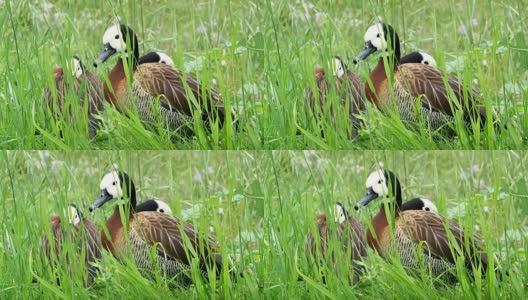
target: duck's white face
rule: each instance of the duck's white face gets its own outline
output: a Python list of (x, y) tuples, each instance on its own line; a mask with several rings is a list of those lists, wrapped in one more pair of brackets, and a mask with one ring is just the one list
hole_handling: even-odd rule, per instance
[(364, 36), (364, 40), (366, 44), (370, 42), (375, 49), (379, 51), (380, 50), (384, 50), (387, 48), (387, 44), (385, 36), (382, 25), (380, 22), (369, 27), (366, 32)]
[(73, 205), (69, 205), (68, 207), (67, 214), (69, 224), (71, 224), (76, 227), (80, 225), (81, 219), (78, 209), (74, 206)]
[(378, 196), (379, 197), (388, 196), (388, 188), (385, 176), (384, 175), (384, 170), (383, 172), (382, 168), (371, 173), (368, 177), (366, 181), (366, 186), (367, 190), (372, 189)]
[(344, 208), (341, 203), (336, 203), (335, 208), (335, 213), (334, 211), (335, 217), (335, 221), (339, 224), (341, 224), (345, 222), (346, 220), (346, 212)]
[(345, 68), (343, 63), (340, 58), (334, 57), (333, 62), (333, 75), (339, 78), (341, 78), (346, 73)]
[(114, 25), (106, 30), (103, 36), (103, 43), (105, 46), (108, 45), (112, 48), (117, 52), (125, 51), (127, 48), (126, 44), (123, 39), (121, 30), (119, 25)]
[(421, 199), (423, 203), (423, 207), (422, 210), (427, 211), (428, 211), (432, 212), (436, 214), (438, 213), (438, 209), (437, 208), (433, 202), (429, 200), (424, 198), (419, 198)]
[(161, 63), (166, 64), (170, 66), (174, 66), (174, 62), (173, 61), (167, 54), (160, 52), (155, 52), (159, 55), (160, 59), (159, 63)]
[(119, 175), (117, 171), (112, 171), (104, 176), (101, 181), (100, 186), (101, 191), (105, 191), (111, 196), (118, 199), (122, 197), (123, 196), (123, 192), (121, 187), (121, 183), (119, 179)]
[(164, 213), (168, 215), (172, 215), (172, 213), (171, 209), (168, 205), (168, 204), (163, 201), (159, 200), (155, 200), (156, 204), (157, 202), (158, 208), (155, 210), (158, 212)]
[(424, 52), (419, 52), (423, 58), (421, 62), (423, 64), (429, 65), (436, 68), (437, 64), (434, 58), (430, 55)]
[(76, 57), (75, 56), (72, 60), (72, 74), (75, 78), (79, 78), (82, 76), (83, 72), (81, 61)]

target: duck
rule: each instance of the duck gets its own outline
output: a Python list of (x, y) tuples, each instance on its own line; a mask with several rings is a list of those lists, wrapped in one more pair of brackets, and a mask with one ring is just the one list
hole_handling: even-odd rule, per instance
[(104, 112), (103, 98), (103, 94), (100, 82), (94, 74), (87, 70), (79, 57), (75, 55), (72, 60), (72, 78), (66, 78), (68, 71), (61, 67), (58, 67), (53, 70), (54, 88), (46, 86), (44, 92), (43, 100), (47, 105), (56, 121), (69, 113), (71, 122), (74, 123), (74, 114), (69, 107), (67, 112), (65, 112), (66, 96), (71, 90), (79, 98), (81, 111), (84, 111), (84, 105), (88, 105), (87, 109), (88, 117), (88, 134), (89, 138), (94, 138), (100, 126), (100, 119), (97, 115)]
[(174, 63), (172, 59), (166, 54), (162, 52), (150, 52), (140, 57), (138, 61), (138, 64), (152, 63), (160, 63), (168, 65), (174, 67)]
[[(220, 127), (224, 122), (224, 104), (220, 93), (213, 89), (205, 89), (192, 75), (185, 75), (179, 70), (167, 64), (161, 63), (140, 63), (138, 38), (134, 32), (129, 26), (122, 24), (110, 26), (105, 32), (103, 38), (104, 49), (94, 64), (96, 66), (105, 62), (116, 53), (123, 53), (124, 58), (118, 58), (117, 63), (108, 75), (108, 80), (104, 85), (104, 98), (121, 112), (126, 112), (136, 108), (140, 119), (145, 123), (151, 125), (156, 123), (158, 114), (164, 124), (167, 124), (170, 130), (176, 130), (184, 128), (186, 124), (193, 122), (193, 113), (199, 107), (202, 112), (201, 118), (208, 124), (218, 118)], [(125, 63), (132, 68), (132, 87), (129, 89), (125, 72)], [(192, 94), (188, 96), (186, 85)], [(132, 100), (135, 99), (135, 106)]]
[[(397, 250), (400, 256), (402, 265), (409, 271), (416, 271), (423, 262), (435, 278), (441, 278), (447, 281), (455, 281), (456, 277), (450, 272), (456, 268), (455, 261), (460, 252), (453, 250), (456, 246), (461, 249), (466, 269), (472, 274), (474, 268), (481, 268), (484, 275), (488, 266), (488, 257), (484, 249), (484, 243), (478, 235), (469, 235), (455, 222), (438, 215), (431, 211), (423, 210), (402, 210), (402, 195), (401, 184), (393, 172), (382, 167), (369, 175), (366, 181), (366, 194), (355, 206), (355, 211), (377, 199), (388, 198), (389, 211), (387, 211), (383, 202), (378, 213), (372, 220), (373, 231), (369, 230), (366, 235), (368, 245), (381, 256), (387, 258), (391, 257), (392, 251)], [(390, 232), (389, 222), (393, 222), (394, 234)], [(449, 235), (453, 234), (455, 245), (451, 245)]]
[(434, 57), (429, 54), (425, 52), (420, 51), (416, 51), (408, 54), (400, 58), (400, 64), (406, 64), (411, 63), (428, 65), (436, 68), (437, 66), (436, 59), (435, 61)]
[[(218, 276), (223, 266), (222, 256), (218, 252), (218, 242), (210, 236), (202, 235), (191, 224), (182, 222), (176, 218), (157, 211), (136, 211), (136, 203), (137, 199), (135, 185), (128, 174), (117, 169), (105, 174), (100, 183), (101, 194), (89, 209), (93, 212), (112, 200), (116, 205), (112, 214), (106, 222), (108, 236), (103, 228), (101, 232), (101, 239), (104, 249), (108, 250), (117, 260), (122, 261), (130, 256), (134, 257), (137, 268), (151, 274), (157, 270), (161, 270), (162, 274), (168, 278), (174, 278), (184, 285), (192, 283), (185, 271), (190, 271), (192, 259), (198, 259), (199, 272), (206, 278), (209, 270), (215, 271)], [(130, 225), (126, 232), (123, 227), (124, 222)], [(120, 205), (124, 213), (123, 220), (120, 213)], [(126, 245), (130, 246), (130, 253)], [(155, 258), (151, 257), (155, 252)]]
[(417, 197), (403, 203), (401, 207), (401, 211), (412, 210), (420, 210), (434, 212), (432, 213), (438, 214), (438, 210), (435, 204), (430, 200), (425, 198)]
[(161, 200), (155, 199), (151, 199), (143, 202), (137, 205), (135, 210), (136, 212), (149, 211), (154, 211), (167, 214), (168, 216), (172, 215), (172, 211), (169, 205), (165, 202)]
[(364, 229), (356, 219), (348, 215), (347, 211), (341, 202), (336, 202), (334, 211), (335, 215), (335, 221), (337, 225), (337, 233), (331, 233), (332, 227), (328, 225), (326, 214), (321, 214), (317, 215), (316, 220), (317, 231), (315, 233), (309, 232), (305, 240), (305, 252), (310, 256), (315, 258), (316, 262), (323, 262), (330, 257), (332, 257), (333, 265), (335, 270), (340, 260), (338, 253), (329, 253), (328, 239), (335, 237), (343, 244), (342, 255), (349, 253), (350, 257), (351, 267), (353, 274), (352, 282), (357, 283), (364, 270), (363, 265), (359, 262), (368, 258), (367, 248), (367, 244), (364, 233)]
[[(41, 244), (48, 261), (53, 269), (60, 261), (61, 256), (65, 251), (63, 243), (66, 235), (70, 234), (72, 243), (77, 243), (77, 256), (85, 266), (85, 268), (88, 272), (87, 276), (84, 281), (85, 286), (92, 286), (94, 283), (94, 279), (98, 270), (97, 263), (102, 259), (101, 242), (98, 232), (94, 224), (86, 218), (83, 215), (79, 208), (74, 204), (70, 204), (67, 211), (69, 216), (68, 223), (72, 228), (66, 228), (61, 222), (60, 216), (53, 215), (50, 222), (51, 234), (50, 238), (47, 233), (43, 233), (41, 237)], [(71, 273), (71, 265), (78, 265), (71, 260), (71, 255), (65, 254), (66, 262), (68, 265), (68, 269)], [(53, 242), (49, 241), (51, 236)], [(58, 284), (60, 284), (59, 280), (57, 279)]]
[[(413, 125), (417, 123), (421, 114), (426, 125), (433, 131), (445, 128), (446, 132), (453, 134), (454, 132), (448, 128), (448, 124), (454, 122), (456, 111), (462, 111), (465, 124), (467, 128), (471, 128), (473, 122), (479, 122), (482, 129), (488, 118), (482, 97), (476, 89), (464, 90), (462, 81), (451, 75), (445, 75), (438, 69), (429, 65), (420, 63), (401, 63), (400, 44), (398, 35), (391, 25), (384, 23), (377, 23), (368, 28), (364, 36), (365, 46), (358, 56), (357, 60), (364, 60), (375, 52), (380, 51), (388, 58), (388, 62), (392, 69), (386, 72), (383, 56), (379, 61), (376, 67), (370, 74), (370, 82), (365, 83), (365, 92), (368, 100), (374, 104), (380, 110), (386, 112), (394, 105), (398, 110), (402, 120)], [(453, 91), (457, 101), (450, 100), (448, 90), (443, 82), (445, 77), (449, 86)], [(420, 98), (420, 111), (416, 113), (416, 102)], [(393, 81), (390, 86), (387, 74), (391, 76)], [(388, 47), (390, 41), (392, 46)]]
[[(324, 110), (330, 109), (330, 113), (335, 122), (336, 114), (338, 110), (348, 110), (347, 114), (352, 123), (351, 131), (346, 132), (349, 138), (354, 138), (358, 135), (358, 131), (362, 122), (358, 116), (360, 113), (365, 112), (365, 96), (362, 81), (354, 72), (350, 71), (344, 61), (338, 56), (334, 56), (333, 61), (333, 76), (335, 76), (335, 87), (330, 87), (328, 78), (325, 78), (325, 69), (320, 67), (315, 70), (315, 78), (317, 89), (315, 93), (310, 85), (307, 86), (305, 92), (305, 101), (317, 121), (323, 119), (325, 114)], [(340, 95), (341, 101), (339, 108), (333, 107), (327, 107), (327, 98), (330, 88), (335, 88), (334, 93)]]

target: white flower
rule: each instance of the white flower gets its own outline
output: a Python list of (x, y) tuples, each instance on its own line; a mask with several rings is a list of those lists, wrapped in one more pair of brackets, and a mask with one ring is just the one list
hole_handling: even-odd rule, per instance
[(47, 2), (43, 2), (41, 5), (42, 8), (44, 12), (48, 12), (52, 9), (54, 5), (51, 3)]
[(321, 24), (323, 22), (323, 18), (324, 14), (323, 13), (319, 13), (319, 12), (315, 14), (314, 19), (316, 23)]
[(210, 166), (208, 166), (205, 170), (206, 173), (209, 174), (213, 174), (214, 172), (214, 168)]
[(196, 33), (199, 34), (204, 34), (208, 31), (207, 30), (206, 26), (202, 23), (200, 23), (200, 24), (196, 29)]
[(467, 30), (466, 26), (461, 24), (461, 25), (458, 26), (457, 31), (460, 34), (467, 34)]
[(201, 183), (203, 182), (203, 178), (201, 172), (196, 172), (193, 176), (193, 181), (196, 183)]
[(308, 160), (317, 153), (316, 152), (315, 150), (304, 150), (303, 153), (305, 157), (306, 160)]

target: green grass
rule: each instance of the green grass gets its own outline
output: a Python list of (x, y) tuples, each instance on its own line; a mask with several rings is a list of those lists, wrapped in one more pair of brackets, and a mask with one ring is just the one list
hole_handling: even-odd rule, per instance
[[(175, 1), (168, 3), (153, 1), (122, 1), (115, 5), (110, 1), (78, 1), (74, 4), (59, 0), (50, 9), (44, 1), (2, 1), (0, 15), (2, 34), (0, 69), (0, 147), (11, 149), (439, 149), (525, 149), (528, 129), (527, 106), (528, 47), (525, 32), (528, 9), (523, 1), (407, 1), (404, 6), (398, 1), (363, 1), (352, 4), (348, 1)], [(195, 74), (203, 82), (209, 83), (214, 79), (227, 105), (237, 112), (239, 130), (235, 132), (232, 128), (205, 133), (199, 123), (191, 124), (197, 131), (196, 137), (179, 137), (162, 129), (149, 131), (134, 117), (125, 117), (109, 106), (104, 128), (94, 141), (89, 141), (85, 133), (86, 121), (73, 126), (53, 123), (40, 101), (44, 86), (50, 82), (53, 68), (66, 63), (76, 53), (90, 66), (102, 48), (102, 36), (114, 15), (120, 15), (139, 35), (141, 54), (156, 49), (168, 53), (180, 68)], [(303, 98), (305, 86), (313, 82), (313, 70), (317, 65), (328, 67), (330, 58), (337, 54), (345, 58), (351, 68), (365, 80), (376, 62), (374, 58), (357, 66), (352, 66), (352, 59), (363, 47), (363, 32), (380, 15), (395, 27), (403, 42), (403, 54), (419, 49), (432, 53), (441, 69), (462, 78), (470, 85), (476, 79), (488, 109), (497, 108), (507, 129), (493, 134), (491, 127), (481, 132), (477, 127), (467, 131), (457, 124), (458, 138), (446, 139), (432, 135), (423, 126), (415, 131), (406, 130), (397, 117), (382, 115), (369, 105), (366, 125), (355, 142), (346, 138), (348, 122), (339, 122), (335, 129), (328, 118), (317, 124), (307, 117)], [(115, 58), (94, 71), (101, 80), (115, 63)], [(325, 129), (325, 138), (320, 138), (320, 125)], [(63, 126), (64, 139), (58, 137)], [(41, 135), (34, 134), (38, 127)]]
[[(241, 152), (167, 152), (114, 152), (108, 151), (86, 152), (57, 151), (53, 152), (0, 152), (0, 194), (2, 201), (0, 208), (0, 299), (95, 298), (167, 298), (316, 299), (326, 298), (401, 299), (525, 299), (528, 274), (526, 255), (528, 224), (528, 184), (525, 177), (528, 153), (508, 151), (438, 152), (411, 151), (321, 152)], [(346, 263), (342, 262), (340, 272), (327, 274), (325, 285), (317, 271), (310, 267), (302, 246), (306, 233), (313, 229), (316, 213), (328, 211), (337, 200), (351, 208), (364, 194), (364, 180), (380, 160), (398, 175), (404, 188), (404, 199), (422, 195), (434, 201), (443, 215), (455, 220), (467, 230), (479, 226), (478, 232), (485, 241), (487, 254), (497, 256), (501, 268), (509, 270), (510, 276), (500, 281), (493, 276), (473, 282), (463, 278), (458, 285), (445, 286), (434, 281), (426, 275), (411, 277), (406, 275), (399, 264), (383, 260), (372, 251), (366, 264), (368, 272), (358, 286), (349, 287)], [(195, 286), (179, 287), (159, 277), (145, 278), (139, 274), (133, 264), (121, 264), (105, 251), (104, 260), (100, 264), (102, 272), (93, 288), (84, 289), (79, 276), (59, 275), (62, 285), (58, 286), (41, 261), (38, 240), (47, 227), (51, 213), (61, 213), (68, 203), (74, 202), (84, 209), (87, 216), (100, 227), (113, 210), (108, 206), (91, 215), (85, 210), (99, 194), (99, 181), (102, 175), (109, 171), (115, 161), (132, 176), (139, 190), (139, 198), (160, 197), (170, 204), (175, 215), (191, 222), (201, 229), (212, 227), (221, 247), (221, 254), (232, 259), (234, 267), (245, 272), (245, 277), (233, 282), (226, 276), (206, 284), (195, 276)], [(365, 226), (379, 209), (379, 201), (351, 214)]]

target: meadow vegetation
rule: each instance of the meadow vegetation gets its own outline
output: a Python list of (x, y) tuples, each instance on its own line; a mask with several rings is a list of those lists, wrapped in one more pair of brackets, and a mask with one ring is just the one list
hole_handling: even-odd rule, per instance
[[(528, 236), (528, 185), (525, 177), (528, 153), (508, 151), (487, 151), (437, 152), (426, 151), (302, 152), (274, 151), (259, 152), (227, 151), (162, 152), (150, 151), (133, 152), (9, 151), (0, 153), (0, 195), (2, 199), (0, 220), (0, 298), (45, 299), (54, 298), (139, 298), (304, 299), (377, 299), (381, 298), (404, 299), (525, 299), (528, 270), (526, 251)], [(376, 166), (379, 160), (400, 177), (404, 190), (404, 200), (419, 196), (431, 199), (439, 209), (440, 214), (456, 221), (467, 230), (476, 232), (485, 240), (488, 255), (496, 257), (501, 269), (509, 271), (509, 275), (500, 279), (490, 273), (486, 278), (473, 281), (462, 270), (459, 284), (447, 285), (423, 274), (414, 277), (406, 274), (398, 261), (385, 261), (369, 249), (369, 260), (364, 262), (368, 272), (357, 286), (350, 286), (345, 262), (338, 273), (331, 272), (329, 266), (320, 268), (326, 273), (324, 284), (320, 271), (313, 267), (304, 252), (303, 245), (307, 232), (315, 229), (315, 216), (319, 213), (329, 214), (336, 200), (350, 208), (365, 194), (365, 178)], [(183, 287), (159, 276), (150, 278), (140, 275), (133, 262), (121, 264), (105, 251), (100, 267), (101, 271), (93, 288), (85, 289), (79, 276), (59, 273), (60, 287), (46, 266), (38, 240), (49, 224), (51, 213), (62, 214), (68, 203), (75, 202), (100, 229), (113, 210), (107, 206), (91, 215), (86, 208), (98, 197), (100, 177), (111, 169), (114, 162), (129, 173), (139, 190), (139, 199), (158, 197), (168, 202), (176, 216), (191, 223), (204, 233), (210, 232), (219, 240), (221, 254), (232, 261), (232, 267), (243, 272), (244, 277), (233, 281), (225, 271), (220, 277), (206, 280), (194, 273), (192, 287)], [(351, 214), (365, 226), (380, 208), (378, 202)]]
[[(0, 147), (14, 149), (526, 149), (528, 130), (527, 106), (528, 46), (525, 32), (528, 9), (524, 1), (434, 1), (414, 0), (403, 3), (399, 1), (263, 1), (117, 1), (15, 1), (0, 1), (0, 24), (3, 28), (0, 52)], [(311, 118), (304, 101), (304, 92), (307, 85), (314, 85), (314, 69), (318, 66), (329, 68), (331, 56), (339, 55), (347, 61), (350, 68), (364, 80), (377, 62), (375, 58), (354, 66), (351, 61), (363, 47), (363, 33), (380, 16), (395, 27), (402, 41), (403, 53), (422, 50), (433, 55), (442, 70), (462, 78), (468, 85), (473, 84), (481, 90), (487, 105), (499, 110), (501, 122), (508, 127), (499, 132), (472, 128), (466, 131), (461, 124), (453, 124), (459, 134), (455, 139), (435, 135), (422, 126), (415, 130), (405, 129), (397, 115), (382, 115), (372, 105), (368, 106), (365, 125), (356, 141), (347, 139), (347, 127), (352, 125), (342, 115), (334, 127), (329, 115), (319, 124)], [(195, 136), (184, 136), (165, 130), (161, 124), (153, 130), (146, 129), (136, 116), (126, 117), (107, 104), (103, 128), (93, 142), (86, 135), (86, 119), (73, 125), (67, 120), (52, 122), (48, 111), (41, 101), (44, 87), (52, 82), (52, 69), (57, 66), (65, 66), (74, 54), (78, 55), (102, 81), (115, 62), (115, 58), (95, 70), (90, 66), (101, 50), (103, 34), (116, 16), (134, 29), (140, 40), (141, 53), (157, 50), (169, 53), (178, 68), (193, 74), (202, 82), (220, 91), (227, 106), (236, 112), (238, 128), (214, 129), (207, 133), (198, 121), (190, 125), (196, 132)], [(74, 107), (76, 102), (74, 97), (70, 101)]]

